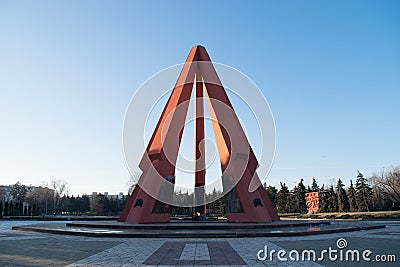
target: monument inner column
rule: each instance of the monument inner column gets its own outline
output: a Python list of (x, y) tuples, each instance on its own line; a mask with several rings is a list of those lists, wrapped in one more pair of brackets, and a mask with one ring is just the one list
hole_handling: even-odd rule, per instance
[(204, 125), (204, 114), (203, 91), (203, 84), (200, 73), (198, 71), (196, 74), (196, 80), (195, 101), (194, 105), (195, 113), (195, 126), (194, 124), (195, 142), (194, 154), (195, 162), (195, 192), (194, 196), (195, 216), (198, 217), (206, 217), (205, 192), (204, 186), (205, 184), (205, 144), (204, 140), (205, 136)]

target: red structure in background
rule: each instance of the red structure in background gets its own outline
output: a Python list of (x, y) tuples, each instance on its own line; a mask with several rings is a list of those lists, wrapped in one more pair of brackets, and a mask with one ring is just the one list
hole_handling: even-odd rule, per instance
[(305, 194), (306, 202), (306, 203), (308, 214), (313, 214), (318, 212), (319, 206), (319, 196), (318, 192), (309, 192)]
[[(208, 103), (222, 171), (222, 181), (225, 198), (227, 218), (229, 222), (270, 222), (274, 220), (279, 220), (277, 213), (260, 182), (256, 170), (259, 165), (225, 91), (206, 50), (201, 46), (195, 46), (191, 50), (168, 101), (163, 111), (139, 165), (142, 174), (120, 217), (120, 221), (137, 223), (170, 222), (170, 216), (169, 205), (164, 202), (172, 203), (172, 199), (175, 180), (175, 167), (192, 90), (195, 84), (195, 179), (195, 211), (200, 217), (205, 217), (205, 156), (201, 154), (204, 150), (204, 116), (203, 99), (206, 98)], [(206, 94), (203, 98), (203, 90)], [(163, 199), (163, 203), (157, 199)]]

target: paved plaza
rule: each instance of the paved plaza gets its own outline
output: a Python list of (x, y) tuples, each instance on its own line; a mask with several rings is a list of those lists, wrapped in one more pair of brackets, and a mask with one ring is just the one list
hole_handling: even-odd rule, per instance
[[(31, 221), (0, 221), (0, 266), (148, 266), (274, 266), (399, 266), (394, 262), (377, 262), (376, 255), (383, 259), (388, 259), (394, 254), (398, 263), (400, 255), (400, 222), (373, 222), (387, 224), (386, 228), (364, 231), (297, 237), (218, 238), (106, 238), (60, 235), (41, 233), (26, 232), (11, 230), (11, 226), (19, 226), (35, 224)], [(359, 250), (361, 258), (363, 250), (370, 250), (369, 262), (362, 259), (359, 261), (345, 260), (346, 250)], [(317, 260), (322, 251), (330, 248), (338, 251), (336, 260), (331, 261), (326, 254), (323, 259)], [(317, 255), (316, 261), (302, 261), (301, 257), (304, 250), (315, 250)], [(299, 262), (289, 259), (289, 253), (294, 250), (299, 252)], [(279, 260), (277, 254), (280, 249), (288, 252), (282, 258), (287, 260)], [(338, 239), (343, 239), (346, 244), (340, 253)], [(263, 260), (257, 260), (257, 253), (262, 259), (266, 248), (268, 256)], [(296, 253), (291, 253), (292, 258), (296, 259)], [(65, 222), (50, 222), (56, 224), (65, 224)]]

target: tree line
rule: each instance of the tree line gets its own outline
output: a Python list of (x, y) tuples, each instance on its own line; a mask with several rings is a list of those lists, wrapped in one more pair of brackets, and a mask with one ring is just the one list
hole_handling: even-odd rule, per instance
[[(319, 192), (319, 212), (375, 211), (400, 210), (400, 167), (393, 167), (389, 170), (374, 175), (368, 179), (359, 171), (354, 184), (351, 179), (347, 188), (340, 178), (335, 184), (319, 186), (314, 177), (310, 185), (305, 186), (302, 178), (293, 189), (289, 189), (286, 183), (281, 182), (279, 190), (274, 186), (263, 184), (266, 192), (279, 213), (307, 213), (305, 196), (307, 192)], [(119, 198), (111, 198), (102, 194), (97, 194), (96, 198), (91, 201), (91, 196), (85, 195), (75, 197), (68, 195), (68, 189), (65, 182), (58, 180), (52, 180), (48, 186), (33, 187), (24, 185), (18, 182), (10, 187), (10, 198), (6, 199), (0, 187), (0, 216), (36, 216), (54, 214), (71, 214), (76, 215), (88, 213), (100, 215), (113, 215), (118, 216), (122, 211), (130, 195)], [(171, 207), (171, 215), (176, 216), (184, 215), (193, 216), (193, 208), (187, 203), (193, 203), (193, 193), (183, 192), (174, 192), (173, 198), (176, 205)], [(215, 189), (205, 195), (208, 203), (206, 207), (208, 216), (225, 216), (225, 202), (221, 192)]]
[[(188, 216), (190, 217), (194, 215), (194, 208), (190, 206), (194, 203), (194, 192), (190, 193), (186, 192), (182, 193), (181, 191), (178, 192), (174, 192), (173, 198), (173, 202), (176, 203), (174, 206), (171, 206), (171, 216)], [(222, 192), (214, 188), (212, 192), (205, 193), (206, 203), (206, 213), (208, 217), (219, 217), (225, 215), (225, 203)]]
[(91, 204), (91, 197), (85, 194), (77, 197), (68, 194), (68, 190), (66, 182), (59, 180), (52, 180), (48, 185), (35, 187), (24, 185), (18, 182), (10, 186), (9, 192), (5, 192), (6, 185), (0, 188), (0, 218), (4, 216), (32, 216), (55, 215), (61, 214), (66, 215), (94, 214), (99, 215), (117, 215), (121, 213), (126, 203), (127, 197), (117, 198), (111, 198), (102, 194), (97, 194), (96, 198), (92, 200), (92, 207)]
[(331, 212), (366, 211), (379, 211), (400, 210), (400, 167), (392, 167), (389, 171), (374, 175), (368, 179), (359, 171), (354, 184), (351, 179), (347, 189), (342, 180), (338, 179), (335, 185), (319, 186), (315, 178), (312, 179), (311, 185), (305, 186), (303, 178), (291, 191), (286, 184), (281, 182), (279, 190), (273, 186), (264, 185), (268, 195), (279, 213), (306, 213), (307, 211), (305, 196), (307, 192), (318, 192), (319, 198), (319, 207), (318, 212)]

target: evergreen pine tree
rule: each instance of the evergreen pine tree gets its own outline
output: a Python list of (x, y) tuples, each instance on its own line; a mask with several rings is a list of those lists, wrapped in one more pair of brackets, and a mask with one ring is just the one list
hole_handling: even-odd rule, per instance
[(368, 204), (370, 199), (372, 195), (372, 189), (368, 182), (366, 178), (364, 178), (363, 174), (358, 171), (358, 175), (356, 181), (355, 189), (356, 193), (356, 202), (358, 207), (360, 211), (369, 211), (369, 206)]
[(313, 178), (311, 188), (311, 189), (313, 192), (317, 192), (319, 191), (319, 187), (314, 177)]
[(350, 185), (347, 191), (348, 198), (349, 202), (349, 205), (350, 211), (358, 211), (358, 208), (356, 200), (356, 193), (351, 179), (350, 181)]
[(303, 183), (303, 179), (302, 178), (296, 187), (295, 187), (293, 191), (294, 197), (294, 207), (296, 212), (305, 213), (307, 212), (306, 200), (305, 199), (306, 189)]
[(292, 189), (290, 192), (289, 190), (288, 200), (286, 206), (288, 213), (297, 213), (299, 212), (297, 208), (296, 198), (294, 193)]
[(5, 201), (4, 206), (3, 212), (4, 216), (6, 216), (10, 215), (9, 212), (9, 202), (7, 201)]
[(281, 182), (280, 181), (280, 185), (281, 187), (277, 194), (277, 198), (276, 205), (278, 212), (282, 213), (286, 213), (290, 211), (288, 210), (289, 204), (289, 190), (286, 184)]
[(277, 197), (278, 191), (276, 187), (272, 186), (266, 186), (265, 189), (273, 205), (276, 206), (277, 201)]
[(344, 185), (340, 178), (339, 179), (336, 186), (336, 190), (338, 206), (338, 211), (342, 212), (344, 211), (348, 211), (349, 209), (349, 202), (348, 197), (345, 190)]
[(320, 189), (318, 193), (319, 201), (319, 208), (318, 212), (327, 212), (328, 210), (328, 202), (329, 200), (327, 196), (329, 196), (324, 188), (324, 184)]
[(79, 206), (79, 211), (82, 213), (89, 212), (90, 210), (90, 201), (89, 196), (84, 194), (83, 196), (82, 194), (81, 200)]
[(332, 184), (328, 190), (328, 212), (337, 212), (338, 210), (338, 205), (337, 196), (333, 187), (333, 185)]

